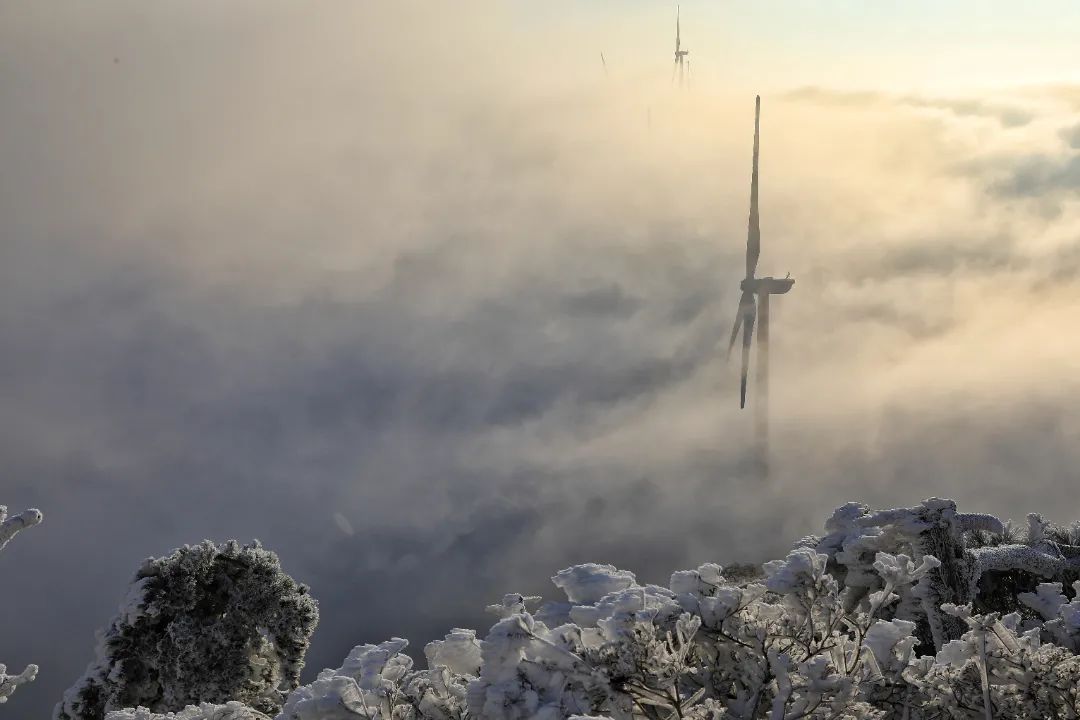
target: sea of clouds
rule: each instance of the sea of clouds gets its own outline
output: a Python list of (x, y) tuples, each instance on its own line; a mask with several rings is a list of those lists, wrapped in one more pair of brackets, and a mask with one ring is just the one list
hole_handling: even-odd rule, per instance
[(1018, 517), (1037, 509), (1062, 522), (1080, 517), (1080, 499), (1072, 489), (1080, 453), (1080, 378), (1073, 322), (1080, 310), (1080, 88), (1039, 85), (970, 98), (804, 87), (763, 89), (761, 274), (796, 277), (793, 292), (772, 302), (773, 477), (764, 485), (750, 471), (751, 410), (737, 410), (737, 368), (724, 359), (743, 266), (754, 92), (744, 69), (730, 87), (678, 93), (653, 78), (599, 71), (566, 75), (568, 41), (536, 38), (503, 12), (467, 2), (441, 12), (412, 3), (310, 6), (247, 2), (0, 8), (0, 503), (41, 507), (47, 521), (6, 550), (0, 571), (26, 591), (4, 599), (3, 658), (12, 668), (37, 661), (42, 674), (8, 704), (12, 716), (41, 717), (93, 656), (93, 630), (109, 620), (142, 558), (206, 538), (261, 539), (320, 600), (322, 616), (306, 674), (337, 664), (352, 645), (403, 635), (417, 647), (455, 626), (488, 626), (482, 608), (511, 590), (551, 595), (550, 574), (575, 562), (612, 562), (651, 582), (702, 562), (762, 561), (778, 556), (846, 500), (903, 506), (933, 495), (955, 498), (963, 509)]

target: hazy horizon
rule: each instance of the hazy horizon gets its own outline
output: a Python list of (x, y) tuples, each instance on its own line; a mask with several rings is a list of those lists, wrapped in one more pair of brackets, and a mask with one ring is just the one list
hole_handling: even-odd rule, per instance
[[(956, 499), (963, 509), (1019, 519), (1035, 510), (1060, 523), (1080, 519), (1080, 498), (1072, 489), (1080, 454), (1080, 377), (1071, 322), (1080, 308), (1080, 64), (1072, 61), (1080, 9), (1047, 0), (1018, 11), (1000, 1), (865, 7), (854, 2), (681, 3), (684, 46), (692, 52), (690, 88), (670, 84), (675, 3), (388, 3), (131, 2), (0, 4), (0, 458), (0, 505), (41, 508), (46, 521), (17, 538), (0, 557), (3, 574), (25, 590), (5, 599), (0, 660), (15, 669), (36, 661), (41, 674), (0, 710), (12, 717), (43, 717), (94, 656), (94, 630), (110, 621), (142, 559), (203, 538), (261, 540), (322, 604), (305, 678), (339, 662), (353, 645), (407, 636), (414, 651), (455, 626), (487, 627), (483, 607), (511, 591), (554, 595), (548, 577), (574, 562), (612, 562), (653, 583), (701, 562), (759, 562), (779, 555), (846, 501), (906, 507), (932, 495)], [(764, 486), (747, 473), (752, 410), (738, 411), (738, 364), (724, 360), (744, 264), (755, 93), (762, 96), (760, 275), (794, 276), (794, 291), (772, 302), (773, 479)]]

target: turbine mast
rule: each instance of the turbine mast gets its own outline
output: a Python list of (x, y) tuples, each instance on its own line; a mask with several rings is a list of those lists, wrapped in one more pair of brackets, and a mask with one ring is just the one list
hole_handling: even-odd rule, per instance
[[(769, 287), (758, 287), (758, 339), (755, 426), (755, 443), (761, 471), (764, 477), (768, 477), (768, 438), (769, 424), (768, 420), (769, 356)], [(760, 131), (760, 96), (755, 96), (755, 120), (751, 188), (751, 205), (749, 223), (748, 252), (748, 265), (753, 254), (753, 268), (748, 267), (748, 276), (753, 277), (760, 251), (759, 181)]]
[(757, 371), (755, 421), (755, 437), (760, 466), (764, 477), (768, 478), (769, 450), (769, 292), (761, 292), (759, 296)]

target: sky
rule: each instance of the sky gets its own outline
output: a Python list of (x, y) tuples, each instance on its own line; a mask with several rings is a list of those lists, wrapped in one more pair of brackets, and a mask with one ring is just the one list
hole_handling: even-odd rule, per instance
[[(846, 501), (905, 507), (933, 495), (1016, 520), (1035, 510), (1060, 523), (1079, 519), (1080, 345), (1071, 330), (1080, 307), (1080, 62), (1074, 59), (1080, 12), (1071, 2), (683, 2), (683, 39), (692, 61), (689, 89), (670, 86), (674, 5), (657, 2), (284, 3), (277, 0), (0, 3), (0, 500), (14, 511), (38, 506), (46, 519), (4, 550), (0, 658), (12, 668), (39, 663), (39, 680), (17, 693), (0, 714), (42, 718), (93, 657), (95, 629), (108, 624), (141, 560), (202, 539), (260, 539), (321, 603), (305, 678), (339, 663), (353, 645), (407, 636), (416, 650), (455, 626), (487, 628), (483, 607), (511, 591), (554, 596), (549, 576), (574, 562), (611, 562), (652, 583), (704, 562), (761, 562), (781, 555)], [(772, 478), (764, 484), (749, 469), (752, 410), (738, 411), (738, 368), (724, 358), (744, 262), (754, 94), (762, 94), (761, 274), (796, 277), (794, 291), (772, 302)]]
[[(1072, 60), (1074, 42), (1080, 23), (1074, 4), (1064, 0), (1038, 0), (1021, 9), (1004, 0), (913, 1), (897, 3), (850, 0), (769, 0), (738, 2), (701, 0), (681, 3), (684, 19), (683, 36), (702, 81), (708, 78), (710, 89), (748, 87), (761, 93), (801, 84), (822, 84), (849, 89), (884, 88), (911, 91), (970, 91), (1035, 83), (1080, 81), (1080, 73)], [(640, 73), (662, 73), (664, 69), (650, 59), (670, 50), (673, 38), (656, 30), (670, 24), (674, 3), (645, 0), (556, 0), (542, 3), (514, 2), (512, 31), (558, 31), (567, 48), (602, 47), (623, 66)], [(577, 53), (566, 52), (557, 59), (572, 65)]]

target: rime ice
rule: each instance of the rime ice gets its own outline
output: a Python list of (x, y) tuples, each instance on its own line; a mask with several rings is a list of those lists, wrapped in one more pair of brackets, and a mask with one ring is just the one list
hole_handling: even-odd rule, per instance
[[(6, 506), (0, 505), (0, 552), (4, 549), (17, 533), (40, 523), (44, 517), (38, 509), (29, 509), (17, 515), (9, 517)], [(0, 703), (5, 703), (18, 687), (34, 680), (39, 670), (38, 665), (30, 664), (20, 673), (13, 675), (8, 674), (6, 665), (0, 663)]]
[[(956, 720), (1076, 718), (1080, 693), (1080, 580), (1066, 587), (1064, 579), (1080, 573), (1076, 528), (1061, 530), (1032, 515), (1024, 538), (993, 516), (959, 513), (951, 501), (932, 498), (915, 507), (876, 511), (854, 502), (839, 508), (825, 524), (825, 535), (800, 539), (784, 559), (765, 563), (763, 583), (745, 572), (725, 577), (723, 567), (710, 563), (672, 573), (667, 587), (638, 583), (633, 573), (609, 565), (587, 564), (564, 569), (551, 579), (566, 597), (545, 600), (510, 592), (488, 608), (497, 618), (484, 637), (459, 627), (425, 647), (426, 669), (415, 668), (403, 638), (356, 646), (338, 668), (323, 670), (314, 681), (290, 692), (275, 720), (661, 720), (803, 719)], [(115, 710), (105, 720), (262, 720), (270, 715), (232, 698), (197, 697), (188, 708)], [(115, 624), (138, 625), (161, 611), (147, 603), (153, 575), (140, 574)], [(124, 676), (134, 665), (112, 664), (110, 681), (135, 685), (145, 680)], [(248, 673), (251, 659), (234, 659)]]
[(147, 560), (136, 575), (117, 616), (100, 636), (96, 659), (55, 708), (55, 720), (100, 720), (109, 711), (142, 706), (158, 713), (181, 710), (190, 705), (239, 701), (269, 716), (279, 711), (284, 695), (297, 686), (309, 638), (318, 619), (316, 605), (305, 587), (296, 583), (281, 570), (277, 556), (255, 544), (244, 546), (232, 541), (219, 546), (205, 540), (201, 545), (180, 548), (167, 557)]

